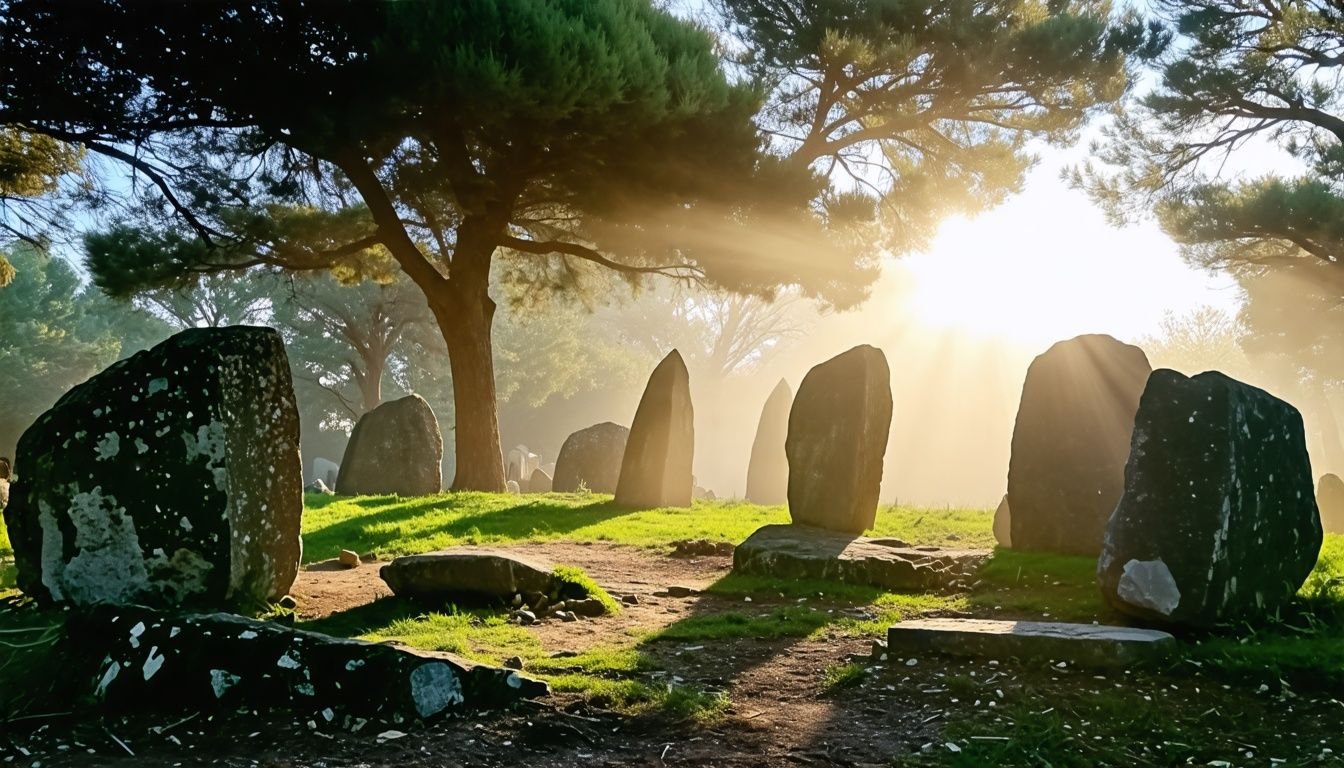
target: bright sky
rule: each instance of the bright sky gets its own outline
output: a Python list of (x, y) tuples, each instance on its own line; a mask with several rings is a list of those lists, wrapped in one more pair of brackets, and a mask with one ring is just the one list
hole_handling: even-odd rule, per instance
[(969, 336), (1043, 348), (1055, 341), (1083, 333), (1103, 332), (1129, 341), (1153, 332), (1168, 309), (1179, 314), (1207, 304), (1235, 312), (1240, 300), (1233, 280), (1193, 269), (1182, 262), (1175, 244), (1152, 222), (1116, 230), (1083, 193), (1069, 188), (1058, 176), (1061, 168), (1082, 154), (1075, 150), (1049, 150), (1028, 178), (1023, 192), (999, 207), (970, 221), (962, 218), (946, 221), (929, 251), (904, 258), (895, 269), (905, 271), (911, 281), (911, 310), (921, 323), (934, 328), (961, 331)]

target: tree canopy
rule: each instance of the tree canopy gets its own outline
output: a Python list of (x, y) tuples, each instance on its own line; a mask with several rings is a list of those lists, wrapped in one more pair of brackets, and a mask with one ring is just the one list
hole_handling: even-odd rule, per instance
[[(55, 199), (62, 179), (80, 172), (82, 153), (77, 148), (47, 136), (28, 132), (11, 125), (0, 125), (0, 246), (21, 242), (37, 247), (42, 247), (49, 227), (55, 223), (63, 206), (62, 201)], [(0, 253), (0, 288), (8, 285), (15, 276), (14, 268), (4, 256)]]
[[(1305, 258), (1338, 266), (1344, 258), (1344, 93), (1339, 79), (1344, 67), (1344, 10), (1333, 0), (1159, 0), (1154, 6), (1180, 38), (1158, 65), (1158, 85), (1126, 106), (1098, 149), (1099, 161), (1075, 176), (1120, 221), (1153, 210), (1163, 228), (1180, 243), (1193, 263), (1212, 267), (1287, 266)], [(1249, 166), (1244, 173), (1229, 173), (1229, 162)]]

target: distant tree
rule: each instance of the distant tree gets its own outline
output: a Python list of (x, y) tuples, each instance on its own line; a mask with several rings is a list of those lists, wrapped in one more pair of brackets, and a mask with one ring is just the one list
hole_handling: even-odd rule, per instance
[[(1339, 80), (1344, 71), (1344, 9), (1334, 0), (1154, 0), (1155, 10), (1180, 37), (1160, 63), (1158, 86), (1129, 103), (1097, 150), (1099, 161), (1078, 171), (1074, 180), (1104, 204), (1117, 222), (1154, 212), (1163, 229), (1184, 246), (1187, 257), (1198, 265), (1231, 268), (1286, 267), (1308, 259), (1343, 269), (1344, 259), (1344, 93)], [(1302, 169), (1283, 168), (1263, 175), (1225, 174), (1226, 164), (1244, 150), (1243, 158), (1286, 151)]]
[(168, 334), (168, 327), (147, 314), (123, 305), (117, 306), (81, 282), (78, 272), (64, 260), (47, 256), (31, 246), (18, 246), (7, 252), (8, 260), (16, 267), (17, 275), (9, 287), (0, 292), (0, 393), (4, 393), (0, 410), (0, 455), (11, 455), (21, 433), (69, 389), (120, 358), (163, 339)]
[(1202, 306), (1183, 314), (1168, 311), (1163, 317), (1157, 334), (1140, 339), (1138, 343), (1144, 350), (1154, 368), (1163, 367), (1172, 368), (1190, 374), (1216, 369), (1236, 378), (1243, 378), (1250, 365), (1241, 344), (1245, 329), (1236, 314), (1211, 306)]
[[(589, 263), (634, 276), (736, 274), (742, 252), (680, 249), (671, 235), (712, 214), (740, 207), (748, 189), (768, 190), (768, 202), (788, 196), (782, 174), (750, 188), (763, 166), (751, 117), (758, 103), (752, 86), (728, 83), (707, 33), (639, 1), (586, 0), (294, 3), (275, 1), (201, 5), (92, 2), (62, 14), (40, 0), (12, 0), (0, 18), (0, 118), (126, 164), (158, 203), (144, 206), (150, 232), (120, 237), (94, 264), (101, 284), (170, 278), (185, 271), (245, 266), (259, 261), (297, 270), (321, 268), (381, 245), (425, 294), (447, 346), (456, 403), (457, 488), (503, 490), (504, 482), (497, 422), (490, 327), (496, 307), (488, 292), (492, 260), (502, 248), (547, 264)], [(351, 226), (341, 233), (313, 226), (299, 247), (263, 213), (268, 202), (296, 198), (317, 206), (312, 216), (339, 217)]]
[(270, 315), (275, 282), (274, 277), (264, 272), (254, 272), (245, 275), (229, 274), (196, 274), (171, 287), (153, 287), (134, 293), (133, 300), (136, 305), (164, 318), (178, 329), (205, 327), (214, 328), (244, 324), (255, 325), (264, 324)]
[(1090, 114), (1119, 98), (1128, 86), (1127, 66), (1131, 58), (1155, 56), (1166, 40), (1132, 14), (1116, 12), (1107, 0), (1010, 0), (988, 3), (939, 0), (713, 0), (727, 22), (726, 32), (736, 59), (770, 94), (758, 121), (773, 139), (773, 149), (790, 164), (816, 170), (829, 181), (815, 203), (842, 228), (871, 218), (877, 226), (872, 244), (900, 254), (925, 246), (941, 222), (952, 213), (972, 214), (993, 206), (1020, 188), (1024, 173), (1035, 161), (1027, 143), (1035, 139), (1068, 144)]
[[(81, 168), (82, 153), (78, 148), (46, 136), (29, 132), (12, 125), (0, 125), (0, 247), (16, 242), (25, 242), (32, 246), (41, 247), (47, 234), (46, 230), (58, 220), (61, 207), (60, 202), (53, 199), (62, 179), (77, 175)], [(8, 285), (15, 276), (13, 265), (0, 253), (0, 288)]]

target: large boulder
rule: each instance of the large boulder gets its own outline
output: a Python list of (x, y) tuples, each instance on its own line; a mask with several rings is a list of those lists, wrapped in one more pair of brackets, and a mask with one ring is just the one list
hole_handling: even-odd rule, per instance
[(1011, 540), (1013, 548), (1095, 556), (1100, 550), (1103, 531), (1124, 487), (1124, 467), (1128, 456), (1135, 412), (1151, 369), (1143, 350), (1105, 335), (1086, 335), (1057, 343), (1033, 361), (1026, 375), (1011, 445), (1007, 495), (1011, 513)]
[(299, 421), (285, 349), (279, 334), (268, 328), (188, 329), (155, 347), (119, 362), (68, 392), (20, 438), (16, 460), (19, 477), (4, 515), (15, 554), (20, 589), (40, 601), (181, 606), (253, 605), (285, 595), (296, 576), (301, 552), (302, 468), (299, 456)]
[(788, 461), (785, 448), (788, 431), (789, 415), (794, 395), (785, 380), (781, 379), (768, 397), (761, 414), (751, 452), (746, 483), (746, 499), (756, 504), (771, 505), (786, 504), (788, 499)]
[(1131, 453), (1125, 472), (1125, 490), (1107, 528), (1097, 571), (1103, 595), (1118, 610), (1141, 618), (1172, 624), (1205, 627), (1271, 613), (1295, 594), (1317, 561), (1322, 537), (1301, 416), (1295, 408), (1265, 392), (1212, 371), (1191, 378), (1166, 369), (1154, 371), (1143, 394), (1134, 427)]
[(1344, 533), (1344, 481), (1339, 476), (1329, 472), (1321, 477), (1317, 485), (1316, 498), (1324, 533)]
[(504, 708), (523, 699), (547, 695), (548, 686), (511, 670), (479, 666), (446, 654), (427, 653), (388, 644), (338, 638), (227, 614), (168, 614), (137, 608), (100, 606), (71, 614), (68, 626), (72, 651), (98, 665), (91, 687), (96, 700), (111, 711), (146, 710), (161, 712), (288, 712), (330, 727), (353, 728), (368, 720), (393, 724), (427, 720), (470, 711)]
[(506, 602), (519, 593), (550, 593), (553, 585), (553, 566), (514, 554), (485, 548), (463, 547), (422, 554), (399, 557), (381, 568), (380, 575), (396, 596), (416, 599), (447, 600), (463, 597), (493, 602)]
[(687, 507), (691, 505), (693, 487), (694, 417), (687, 369), (679, 353), (675, 349), (653, 370), (637, 410), (625, 448), (614, 501), (619, 505), (632, 508)]
[(439, 493), (442, 489), (441, 467), (443, 443), (437, 419), (428, 403), (418, 395), (410, 395), (400, 399), (384, 403), (361, 417), (357, 423), (347, 446), (336, 482), (336, 492), (343, 495), (364, 495), (395, 494), (403, 496), (419, 496)]
[(552, 489), (557, 492), (576, 492), (583, 488), (596, 493), (614, 493), (619, 479), (621, 464), (630, 432), (628, 428), (609, 422), (603, 422), (573, 433), (564, 441), (554, 468)]
[(882, 351), (863, 344), (812, 368), (802, 381), (790, 413), (786, 445), (789, 512), (794, 523), (859, 534), (874, 525), (893, 406), (889, 367)]

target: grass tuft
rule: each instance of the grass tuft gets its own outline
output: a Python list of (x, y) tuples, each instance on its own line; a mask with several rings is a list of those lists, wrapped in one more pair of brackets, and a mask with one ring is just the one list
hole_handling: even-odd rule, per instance
[(597, 600), (602, 604), (605, 615), (614, 615), (620, 613), (621, 609), (620, 604), (604, 589), (588, 576), (584, 570), (575, 566), (560, 565), (555, 568), (552, 574), (561, 597), (567, 599), (571, 595), (581, 595)]

